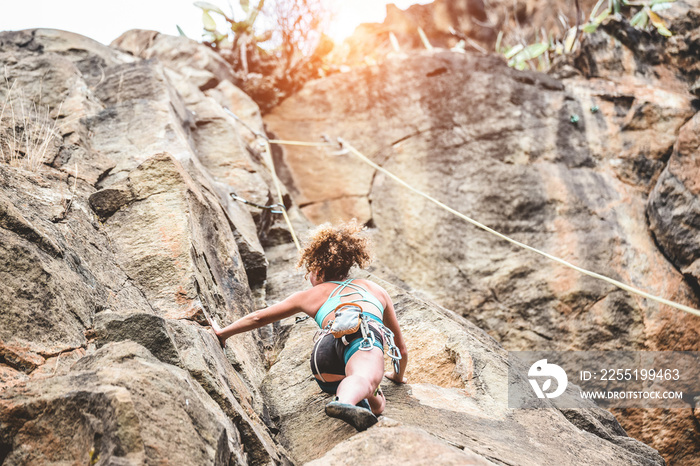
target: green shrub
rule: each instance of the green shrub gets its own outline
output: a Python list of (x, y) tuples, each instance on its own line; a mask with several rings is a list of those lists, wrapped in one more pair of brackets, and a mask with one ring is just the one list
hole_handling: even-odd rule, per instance
[[(618, 19), (625, 17), (629, 20), (631, 26), (641, 30), (655, 30), (663, 36), (668, 37), (673, 35), (657, 12), (673, 7), (674, 0), (657, 0), (639, 1), (617, 0), (599, 0), (592, 10), (586, 23), (568, 28), (563, 37), (556, 38), (551, 35), (547, 37), (543, 36), (540, 41), (530, 44), (518, 43), (508, 46), (503, 44), (504, 40), (503, 32), (499, 33), (496, 43), (496, 51), (504, 56), (508, 61), (508, 65), (517, 69), (530, 69), (544, 71), (549, 69), (552, 58), (556, 55), (568, 54), (575, 50), (580, 43), (583, 34), (589, 34), (595, 32), (600, 25), (613, 18)], [(606, 2), (607, 8), (600, 10)]]

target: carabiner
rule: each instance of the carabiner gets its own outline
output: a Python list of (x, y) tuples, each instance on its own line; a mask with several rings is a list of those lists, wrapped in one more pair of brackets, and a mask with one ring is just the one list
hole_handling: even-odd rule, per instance
[(371, 331), (368, 336), (365, 337), (362, 341), (359, 346), (359, 350), (366, 351), (367, 351), (371, 350), (374, 345), (375, 339), (374, 335)]

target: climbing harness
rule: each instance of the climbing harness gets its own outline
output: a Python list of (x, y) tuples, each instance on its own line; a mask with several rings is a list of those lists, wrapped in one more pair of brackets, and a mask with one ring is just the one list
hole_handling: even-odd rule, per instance
[(388, 349), (387, 354), (392, 360), (393, 366), (396, 372), (399, 373), (400, 367), (401, 354), (394, 342), (394, 333), (378, 318), (371, 314), (365, 313), (360, 306), (354, 303), (342, 303), (335, 308), (335, 314), (334, 319), (329, 322), (323, 330), (318, 333), (321, 335), (332, 334), (336, 339), (340, 339), (346, 347), (352, 344), (345, 338), (349, 335), (355, 333), (359, 330), (361, 332), (362, 338), (357, 349), (361, 351), (370, 351), (375, 345), (376, 340), (374, 334), (369, 330), (370, 323), (377, 326), (384, 336)]
[[(575, 270), (582, 274), (604, 281), (628, 292), (674, 308), (693, 315), (700, 316), (700, 310), (663, 298), (648, 293), (601, 274), (577, 266), (550, 254), (520, 242), (501, 233), (471, 218), (412, 186), (400, 178), (371, 160), (359, 151), (339, 137), (337, 140), (342, 150), (348, 150), (362, 161), (384, 174), (411, 191), (421, 196), (445, 210), (475, 226), (521, 248), (531, 251), (571, 269)], [(331, 142), (312, 142), (277, 140), (271, 140), (246, 126), (257, 136), (265, 139), (268, 151), (271, 143), (283, 145), (290, 145), (316, 147), (339, 147)], [(272, 168), (273, 179), (277, 179)], [(234, 116), (239, 122), (241, 120)]]

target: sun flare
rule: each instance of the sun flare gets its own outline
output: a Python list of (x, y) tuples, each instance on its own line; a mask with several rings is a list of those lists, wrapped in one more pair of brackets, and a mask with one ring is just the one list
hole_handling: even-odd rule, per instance
[(341, 43), (352, 34), (357, 26), (363, 23), (381, 23), (386, 16), (386, 5), (392, 3), (403, 10), (411, 5), (418, 4), (432, 3), (429, 1), (402, 0), (388, 1), (366, 0), (340, 1), (342, 0), (327, 0), (327, 6), (333, 14), (327, 33), (337, 44)]

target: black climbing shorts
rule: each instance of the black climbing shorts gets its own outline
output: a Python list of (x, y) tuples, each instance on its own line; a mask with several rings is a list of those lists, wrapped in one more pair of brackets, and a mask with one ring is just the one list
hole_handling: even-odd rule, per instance
[[(319, 374), (327, 374), (346, 375), (345, 372), (346, 363), (349, 359), (358, 349), (359, 343), (362, 339), (361, 330), (345, 337), (349, 344), (345, 345), (341, 339), (337, 339), (331, 334), (322, 335), (315, 344), (311, 354), (310, 363), (312, 372), (315, 376)], [(340, 381), (332, 382), (324, 382), (317, 378), (315, 378), (320, 387), (324, 392), (335, 394)], [(381, 331), (370, 324), (369, 329), (373, 333), (375, 341), (374, 346), (383, 350), (383, 335)]]

